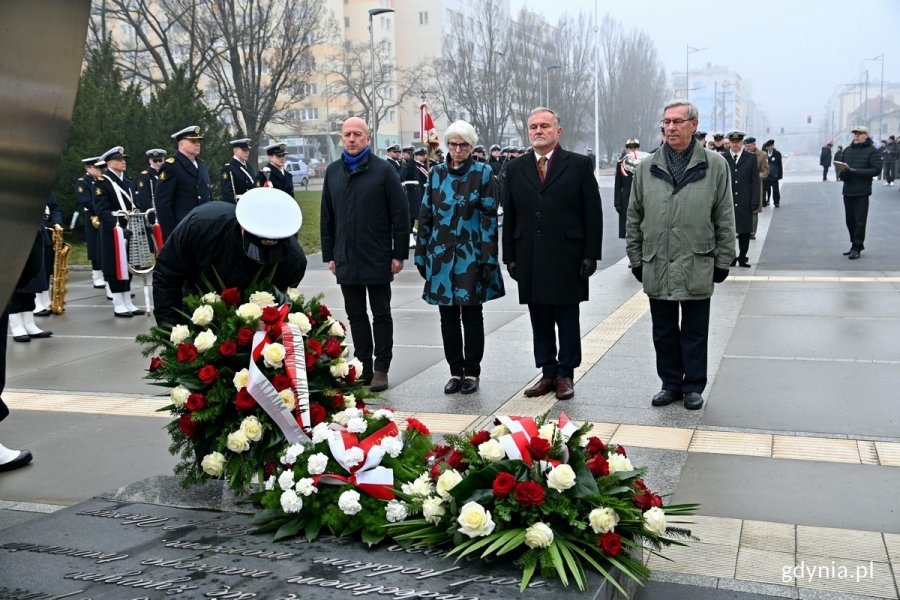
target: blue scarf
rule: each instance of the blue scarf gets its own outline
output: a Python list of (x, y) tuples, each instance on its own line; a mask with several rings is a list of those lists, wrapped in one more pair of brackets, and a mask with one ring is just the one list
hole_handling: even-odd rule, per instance
[(342, 153), (342, 160), (347, 166), (351, 173), (356, 172), (363, 163), (367, 160), (369, 153), (369, 146), (366, 146), (357, 156), (350, 155), (345, 149)]

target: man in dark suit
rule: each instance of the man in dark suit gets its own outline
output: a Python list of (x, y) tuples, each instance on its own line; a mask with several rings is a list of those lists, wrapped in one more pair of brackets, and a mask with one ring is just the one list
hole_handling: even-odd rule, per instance
[(256, 187), (270, 187), (281, 190), (293, 197), (294, 193), (292, 174), (284, 169), (286, 152), (287, 152), (285, 143), (274, 143), (265, 148), (268, 158), (268, 163), (256, 176)]
[(167, 153), (164, 149), (155, 148), (146, 151), (145, 155), (148, 157), (148, 167), (140, 172), (135, 195), (135, 202), (138, 209), (145, 212), (151, 208), (155, 208), (156, 195), (159, 184), (159, 172), (166, 157)]
[(100, 224), (99, 219), (96, 215), (93, 204), (94, 189), (97, 177), (103, 172), (97, 164), (100, 156), (82, 159), (86, 173), (75, 182), (75, 197), (81, 207), (85, 234), (87, 256), (90, 260), (92, 269), (92, 284), (94, 288), (104, 289), (106, 285), (103, 277), (99, 247), (99, 236), (98, 229)]
[(161, 226), (164, 240), (168, 237), (180, 221), (195, 207), (211, 200), (210, 177), (205, 163), (199, 157), (202, 138), (200, 128), (196, 126), (191, 126), (171, 135), (178, 145), (178, 151), (164, 162), (159, 175), (160, 184), (157, 190), (156, 203), (158, 221)]
[(220, 175), (220, 183), (223, 201), (236, 204), (242, 195), (255, 187), (255, 180), (256, 176), (255, 169), (248, 163), (250, 152), (250, 138), (241, 138), (229, 142), (232, 148), (233, 157), (222, 169)]
[(393, 166), (400, 177), (403, 173), (404, 164), (401, 158), (401, 148), (399, 144), (393, 144), (386, 148), (387, 158), (387, 162)]
[[(529, 136), (534, 150), (507, 164), (503, 194), (504, 221), (503, 232), (503, 258), (511, 277), (518, 282), (520, 303), (528, 305), (532, 324), (535, 361), (542, 374), (540, 381), (524, 392), (527, 397), (537, 397), (554, 391), (558, 399), (565, 400), (574, 397), (574, 371), (581, 363), (579, 303), (588, 299), (588, 279), (595, 271), (601, 255), (602, 231), (602, 208), (598, 186), (588, 157), (561, 149), (558, 142), (563, 130), (555, 111), (541, 107), (533, 110), (528, 119)], [(559, 351), (556, 344), (558, 330)]]
[(751, 267), (747, 255), (753, 225), (753, 214), (759, 206), (760, 192), (759, 168), (756, 155), (744, 150), (743, 133), (736, 131), (728, 135), (730, 150), (724, 153), (731, 176), (731, 186), (734, 206), (735, 226), (738, 242), (739, 255), (731, 262), (731, 266), (738, 264), (742, 267)]
[[(763, 149), (767, 154), (768, 166), (768, 175), (764, 181), (764, 206), (769, 204), (770, 198), (776, 208), (780, 207), (780, 195), (779, 182), (783, 176), (783, 167), (782, 154), (775, 147), (775, 141), (771, 139), (764, 144)], [(836, 156), (834, 160), (838, 160)]]

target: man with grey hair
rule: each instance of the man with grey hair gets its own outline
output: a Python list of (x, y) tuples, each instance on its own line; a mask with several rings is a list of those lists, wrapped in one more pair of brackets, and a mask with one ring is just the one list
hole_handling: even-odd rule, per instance
[(703, 406), (702, 394), (707, 382), (707, 351), (710, 305), (714, 284), (724, 281), (735, 256), (735, 222), (729, 171), (725, 158), (716, 152), (704, 149), (695, 136), (698, 123), (697, 108), (689, 102), (679, 101), (665, 105), (662, 123), (665, 143), (635, 169), (626, 222), (626, 248), (631, 270), (649, 298), (657, 369), (663, 389), (652, 398), (652, 406), (663, 406), (682, 399), (686, 409), (696, 410)]
[(601, 200), (590, 159), (586, 156), (561, 149), (559, 140), (563, 131), (556, 113), (548, 108), (540, 107), (533, 110), (528, 119), (528, 132), (534, 150), (508, 163), (502, 194), (504, 221), (502, 234), (503, 260), (511, 277), (518, 282), (519, 302), (528, 305), (532, 326), (535, 363), (542, 371), (541, 379), (523, 393), (530, 398), (554, 392), (557, 399), (566, 400), (574, 397), (574, 371), (581, 363), (579, 303), (588, 300), (588, 279), (596, 270), (601, 254), (603, 226)]

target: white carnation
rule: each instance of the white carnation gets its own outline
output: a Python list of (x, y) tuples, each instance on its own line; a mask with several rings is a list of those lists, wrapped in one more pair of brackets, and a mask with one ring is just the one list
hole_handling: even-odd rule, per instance
[(342, 425), (346, 425), (348, 418), (345, 411), (340, 411), (333, 414), (331, 417), (332, 422), (337, 423)]
[(348, 420), (347, 424), (347, 428), (349, 432), (356, 433), (361, 433), (365, 432), (367, 428), (367, 424), (365, 420), (361, 418), (353, 418)]
[(314, 493), (317, 493), (317, 488), (314, 484), (314, 480), (311, 478), (302, 478), (295, 484), (295, 489), (297, 493), (303, 496), (308, 496)]
[(365, 457), (364, 451), (360, 448), (355, 446), (346, 450), (344, 460), (346, 464), (350, 467), (356, 466), (364, 461)]
[(428, 523), (437, 524), (440, 522), (441, 518), (446, 512), (443, 502), (439, 497), (429, 497), (423, 502), (422, 507), (423, 516)]
[(183, 342), (190, 337), (190, 329), (185, 325), (181, 324), (173, 327), (170, 336), (170, 341), (174, 344), (179, 344)]
[(309, 473), (315, 475), (324, 473), (329, 458), (324, 453), (316, 453), (308, 458), (307, 469)]
[(338, 503), (339, 508), (346, 514), (351, 516), (357, 514), (363, 508), (359, 502), (360, 494), (353, 490), (348, 490), (343, 492), (339, 498)]
[(188, 389), (183, 386), (179, 385), (171, 390), (170, 395), (175, 406), (179, 408), (183, 407), (191, 393)]
[(407, 505), (404, 502), (393, 500), (386, 505), (386, 517), (387, 521), (392, 523), (402, 521), (408, 517), (409, 513)]
[(293, 489), (294, 483), (294, 473), (292, 469), (287, 469), (281, 473), (278, 477), (278, 482), (279, 486), (282, 490), (286, 490)]
[[(348, 362), (348, 372), (349, 370), (349, 366), (353, 366), (355, 373), (356, 377), (361, 377), (363, 370), (363, 366), (360, 360), (353, 356)], [(347, 353), (346, 346), (342, 355)]]
[(282, 459), (282, 463), (287, 464), (294, 464), (299, 456), (303, 454), (305, 450), (305, 446), (303, 444), (295, 443), (288, 447)]
[(260, 309), (275, 305), (275, 298), (271, 293), (264, 291), (257, 291), (250, 295), (249, 302), (258, 306)]
[(385, 419), (389, 421), (394, 421), (394, 411), (387, 409), (377, 409), (373, 414), (373, 419)]
[(270, 491), (274, 490), (275, 482), (276, 484), (276, 479), (274, 475), (270, 475), (264, 483), (264, 488), (266, 491)]
[(432, 495), (434, 491), (434, 487), (430, 480), (429, 474), (422, 474), (412, 482), (401, 485), (402, 492), (413, 496), (426, 497)]
[(239, 306), (235, 313), (247, 323), (260, 318), (262, 314), (262, 310), (258, 305), (251, 303), (247, 303)]
[(396, 459), (401, 453), (403, 449), (403, 441), (397, 436), (387, 436), (381, 440), (380, 445), (386, 454)]
[(250, 379), (250, 375), (248, 369), (244, 368), (234, 374), (233, 383), (237, 391), (239, 391), (247, 387)]
[(311, 322), (305, 313), (298, 312), (288, 314), (288, 323), (297, 326), (301, 333), (305, 336), (311, 329)]
[(205, 330), (196, 336), (194, 343), (199, 353), (200, 352), (204, 352), (210, 349), (215, 345), (217, 338), (213, 332), (209, 330)]
[(280, 501), (282, 508), (285, 513), (296, 513), (301, 511), (304, 503), (294, 490), (286, 490), (281, 494)]
[(356, 408), (355, 406), (346, 408), (343, 412), (347, 420), (355, 418), (361, 418), (364, 416), (364, 412), (360, 409)]
[(313, 428), (312, 433), (312, 442), (315, 444), (325, 441), (330, 437), (330, 431), (328, 427), (325, 423), (319, 423)]
[(356, 405), (356, 397), (352, 394), (344, 394), (344, 404), (345, 408), (354, 408)]
[(193, 313), (191, 319), (193, 323), (199, 326), (205, 326), (212, 322), (214, 316), (214, 312), (212, 307), (204, 304), (198, 307)]

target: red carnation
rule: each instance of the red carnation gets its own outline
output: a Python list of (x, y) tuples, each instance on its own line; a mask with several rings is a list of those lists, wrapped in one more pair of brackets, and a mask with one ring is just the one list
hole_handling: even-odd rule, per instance
[(606, 447), (602, 440), (598, 437), (594, 436), (589, 438), (587, 448), (588, 453), (592, 456), (606, 452)]
[(241, 303), (241, 294), (238, 288), (233, 287), (225, 290), (221, 293), (221, 297), (224, 303), (228, 306), (233, 306)]
[(315, 403), (310, 404), (310, 416), (311, 424), (314, 426), (319, 423), (323, 422), (326, 417), (326, 410), (321, 404)]
[(602, 476), (609, 476), (609, 467), (608, 462), (601, 454), (597, 454), (588, 461), (587, 462), (587, 466), (595, 477)]
[(306, 370), (307, 369), (308, 370), (315, 366), (316, 359), (313, 355), (309, 353), (305, 353)]
[(626, 451), (623, 446), (620, 445), (616, 447), (615, 453), (624, 456), (622, 457), (627, 457)]
[(321, 319), (326, 319), (331, 316), (331, 313), (329, 309), (324, 305), (319, 305), (318, 310), (318, 314)]
[(237, 392), (235, 399), (235, 405), (238, 411), (250, 411), (256, 404), (255, 400), (245, 387)]
[(364, 400), (360, 398), (356, 400), (356, 408), (362, 410), (367, 410), (366, 407)]
[(197, 393), (191, 393), (186, 402), (186, 407), (190, 412), (194, 412), (202, 409), (207, 407), (207, 403), (203, 394)]
[(355, 383), (357, 375), (356, 368), (354, 365), (348, 365), (348, 373), (344, 379), (349, 385), (353, 385)]
[(452, 468), (460, 471), (463, 464), (463, 455), (458, 451), (454, 449), (446, 459), (447, 464)]
[(472, 435), (469, 441), (470, 444), (476, 448), (482, 444), (490, 439), (490, 433), (485, 430), (481, 430)]
[(307, 348), (312, 355), (317, 356), (322, 354), (322, 346), (320, 342), (315, 339), (311, 338), (307, 340)]
[(265, 324), (271, 325), (280, 321), (281, 319), (281, 315), (280, 311), (277, 307), (273, 306), (268, 306), (262, 309), (262, 313), (260, 319)]
[(193, 421), (189, 415), (184, 415), (179, 418), (178, 423), (179, 428), (183, 434), (189, 437), (193, 437), (196, 432), (197, 424)]
[(429, 472), (431, 479), (436, 480), (439, 478), (442, 472), (441, 466), (447, 463), (435, 463), (431, 468)]
[(153, 373), (163, 367), (163, 363), (160, 357), (152, 357), (148, 371)]
[(282, 374), (278, 374), (273, 377), (271, 382), (274, 388), (279, 392), (286, 389), (290, 388), (292, 384), (290, 377)]
[(540, 460), (544, 459), (550, 451), (552, 447), (549, 441), (540, 437), (534, 437), (530, 440), (528, 449), (530, 453), (535, 459)]
[(254, 331), (249, 328), (240, 328), (237, 333), (237, 342), (239, 346), (246, 346), (251, 344), (254, 336)]
[(425, 458), (428, 460), (437, 458), (441, 459), (451, 451), (451, 447), (448, 445), (442, 445), (438, 444), (433, 446), (432, 450), (426, 454)]
[(425, 436), (430, 435), (430, 431), (422, 422), (417, 419), (413, 418), (407, 418), (407, 431), (413, 429)]
[(515, 498), (523, 507), (527, 508), (541, 505), (544, 498), (544, 490), (543, 486), (535, 482), (529, 481), (518, 483), (515, 488)]
[(602, 548), (605, 553), (610, 556), (616, 556), (620, 553), (622, 546), (620, 536), (612, 531), (609, 531), (601, 536), (598, 541), (598, 545)]
[(494, 495), (499, 498), (506, 498), (509, 494), (516, 486), (517, 480), (515, 476), (506, 472), (499, 472), (495, 478), (492, 486)]
[(228, 357), (232, 356), (236, 353), (237, 349), (237, 345), (233, 340), (229, 340), (219, 345), (219, 353), (224, 357)]
[(333, 358), (337, 358), (343, 352), (343, 348), (337, 338), (332, 337), (327, 340), (324, 345), (324, 353)]
[(218, 370), (214, 366), (210, 365), (206, 365), (198, 371), (198, 376), (202, 382), (208, 385), (214, 382), (218, 376)]
[(197, 358), (198, 354), (196, 347), (192, 344), (188, 343), (183, 343), (178, 345), (177, 352), (177, 358), (179, 362), (192, 362)]
[(342, 393), (338, 392), (335, 396), (332, 397), (332, 408), (336, 410), (344, 407), (345, 401), (344, 397)]

